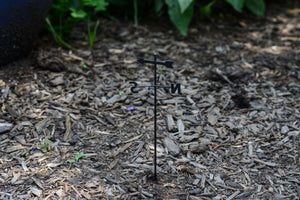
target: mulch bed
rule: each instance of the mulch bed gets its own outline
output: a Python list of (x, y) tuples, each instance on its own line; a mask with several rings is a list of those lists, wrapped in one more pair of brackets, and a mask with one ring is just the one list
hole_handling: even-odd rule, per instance
[[(92, 50), (87, 47), (86, 40), (77, 32), (70, 36), (73, 44), (81, 47), (75, 52), (52, 46), (43, 45), (27, 59), (15, 62), (0, 70), (1, 107), (0, 118), (0, 199), (7, 199), (215, 199), (300, 199), (300, 125), (300, 83), (299, 12), (290, 12), (267, 16), (264, 20), (244, 25), (247, 21), (239, 24), (235, 31), (230, 25), (222, 26), (205, 22), (192, 25), (187, 38), (178, 35), (175, 30), (160, 30), (146, 25), (134, 26), (128, 23), (102, 20), (99, 36)], [(159, 60), (174, 60), (174, 69), (161, 68), (159, 85), (181, 84), (181, 95), (173, 94), (166, 88), (158, 88), (158, 150), (158, 182), (152, 181), (153, 165), (153, 90), (142, 89), (136, 94), (130, 92), (131, 80), (143, 85), (152, 85), (153, 66), (137, 64), (136, 59), (141, 57), (152, 59), (155, 51)], [(67, 162), (81, 152), (85, 154), (74, 163)]]

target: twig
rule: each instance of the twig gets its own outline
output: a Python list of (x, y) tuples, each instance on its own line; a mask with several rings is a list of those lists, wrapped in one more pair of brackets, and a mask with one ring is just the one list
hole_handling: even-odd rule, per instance
[(235, 192), (230, 196), (225, 200), (231, 200), (237, 196), (240, 192), (239, 190)]
[(193, 109), (198, 111), (200, 119), (203, 121), (205, 121), (205, 120), (202, 115), (201, 112), (201, 110), (200, 109), (196, 107), (183, 104), (182, 106), (188, 108)]
[(64, 142), (67, 142), (68, 140), (69, 135), (71, 131), (71, 124), (70, 117), (68, 114), (66, 117), (66, 122), (65, 123), (66, 129), (63, 139)]
[(13, 195), (12, 194), (4, 192), (1, 192), (0, 190), (0, 194), (4, 194), (9, 196)]
[(73, 185), (62, 181), (58, 181), (58, 183), (64, 184), (71, 187), (79, 196), (81, 199), (81, 194), (79, 192)]

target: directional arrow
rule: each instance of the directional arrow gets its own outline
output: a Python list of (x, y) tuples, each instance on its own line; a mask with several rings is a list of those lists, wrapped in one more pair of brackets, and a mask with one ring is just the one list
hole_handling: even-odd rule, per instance
[(162, 62), (158, 61), (146, 60), (143, 58), (139, 59), (136, 61), (142, 64), (147, 63), (154, 64), (163, 65), (167, 67), (168, 68), (173, 68), (172, 63), (173, 65), (173, 61), (168, 61)]

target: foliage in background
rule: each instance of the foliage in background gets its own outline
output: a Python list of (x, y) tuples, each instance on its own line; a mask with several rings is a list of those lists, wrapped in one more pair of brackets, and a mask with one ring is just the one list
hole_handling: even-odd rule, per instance
[(165, 0), (165, 1), (168, 6), (168, 13), (171, 20), (176, 27), (180, 32), (182, 35), (186, 36), (188, 28), (189, 25), (193, 15), (194, 6), (194, 1), (192, 0)]
[(69, 48), (73, 48), (71, 46), (64, 42), (62, 38), (64, 33), (69, 33), (74, 25), (80, 20), (87, 22), (87, 29), (90, 47), (92, 48), (99, 24), (98, 20), (92, 31), (89, 23), (95, 20), (95, 16), (100, 12), (104, 12), (104, 15), (113, 19), (117, 17), (133, 18), (135, 24), (137, 25), (139, 18), (148, 15), (154, 14), (159, 17), (166, 11), (167, 11), (169, 18), (182, 35), (186, 36), (188, 28), (194, 13), (199, 13), (201, 19), (212, 14), (214, 7), (230, 5), (235, 10), (240, 13), (242, 13), (245, 7), (254, 14), (261, 17), (265, 11), (265, 4), (264, 0), (54, 0), (52, 7), (46, 20), (49, 29), (59, 43)]
[[(171, 20), (176, 27), (182, 35), (186, 36), (189, 25), (193, 15), (193, 11), (196, 7), (197, 3), (202, 1), (191, 0), (165, 0), (168, 7), (168, 13)], [(244, 6), (248, 9), (254, 14), (258, 16), (263, 16), (265, 11), (265, 4), (264, 0), (213, 0), (209, 1), (203, 1), (207, 3), (203, 6), (200, 6), (199, 12), (200, 16), (200, 19), (203, 19), (205, 15), (210, 15), (212, 12), (212, 8), (217, 4), (221, 4), (221, 5), (225, 2), (229, 4), (238, 12), (242, 13)]]
[(92, 47), (96, 34), (99, 23), (98, 21), (92, 31), (89, 23), (93, 21), (95, 15), (101, 11), (105, 11), (109, 3), (104, 0), (54, 0), (52, 6), (46, 19), (46, 22), (50, 31), (53, 35), (57, 42), (67, 47), (72, 49), (72, 47), (63, 41), (63, 34), (70, 33), (75, 24), (80, 20), (87, 22), (89, 41), (90, 46)]
[(232, 5), (233, 8), (237, 11), (241, 13), (243, 11), (243, 7), (246, 6), (247, 10), (248, 9), (254, 14), (258, 16), (263, 16), (265, 11), (265, 4), (264, 0), (227, 0), (225, 1)]

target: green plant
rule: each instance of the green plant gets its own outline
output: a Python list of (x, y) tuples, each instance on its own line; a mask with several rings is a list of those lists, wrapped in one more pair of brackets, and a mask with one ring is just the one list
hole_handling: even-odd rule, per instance
[(194, 10), (193, 4), (194, 6), (194, 0), (165, 0), (165, 1), (168, 6), (168, 13), (171, 20), (176, 27), (182, 35), (186, 36), (187, 34), (188, 27), (192, 18), (193, 14), (193, 8)]
[(79, 161), (79, 159), (85, 154), (83, 152), (79, 152), (81, 153), (77, 153), (75, 156), (75, 159), (72, 159), (66, 160), (70, 163), (74, 163)]
[[(189, 25), (194, 14), (194, 9), (199, 8), (200, 18), (202, 19), (206, 16), (210, 15), (216, 7), (226, 8), (226, 5), (230, 5), (235, 11), (242, 13), (244, 8), (248, 9), (254, 14), (261, 17), (265, 11), (265, 0), (203, 0), (199, 1), (193, 0), (145, 0), (141, 1), (135, 0), (54, 0), (52, 7), (46, 21), (49, 28), (57, 42), (71, 49), (74, 49), (63, 40), (63, 33), (69, 33), (74, 25), (79, 21), (83, 21), (87, 22), (87, 29), (90, 47), (92, 47), (96, 36), (99, 24), (99, 20), (98, 19), (92, 31), (90, 24), (90, 22), (94, 21), (96, 15), (103, 10), (105, 15), (111, 18), (115, 18), (117, 16), (133, 17), (135, 23), (137, 26), (139, 17), (146, 16), (154, 16), (151, 14), (156, 13), (158, 17), (167, 10), (169, 17), (172, 22), (182, 35), (186, 36)], [(224, 17), (224, 13), (219, 13), (219, 17)], [(107, 10), (108, 5), (112, 8)]]
[(42, 143), (39, 145), (38, 144), (38, 148), (42, 150), (43, 153), (46, 153), (50, 148), (50, 143), (52, 143), (52, 141), (47, 139), (48, 140), (43, 140), (39, 141)]
[[(52, 33), (57, 42), (66, 47), (72, 49), (74, 49), (62, 39), (65, 33), (69, 33), (77, 22), (81, 20), (88, 23), (93, 21), (94, 15), (101, 11), (105, 11), (108, 4), (105, 0), (54, 0), (52, 6), (46, 19), (46, 22), (48, 26), (48, 30)], [(89, 43), (92, 48), (97, 31), (98, 25), (99, 27), (99, 22), (97, 21), (96, 25), (93, 31), (90, 30), (90, 26), (88, 24), (88, 29)]]
[(200, 8), (200, 19), (204, 19), (206, 15), (211, 15), (212, 9), (211, 7), (216, 3), (216, 0), (214, 0), (212, 1), (206, 5)]
[(212, 0), (204, 6), (200, 8), (200, 18), (202, 19), (205, 17), (203, 16), (210, 15), (212, 12), (212, 7), (217, 4), (221, 4), (221, 3), (225, 2), (231, 5), (237, 12), (242, 13), (243, 11), (244, 6), (254, 14), (258, 16), (263, 16), (265, 11), (265, 4), (264, 0)]
[(74, 50), (76, 49), (67, 43), (62, 39), (62, 33), (58, 34), (57, 31), (56, 31), (48, 17), (45, 19), (47, 26), (48, 24), (49, 29), (57, 43), (61, 44), (61, 45), (66, 47), (72, 50)]
[(122, 89), (120, 92), (119, 90), (119, 95), (120, 97), (123, 96), (124, 92)]
[[(164, 0), (168, 7), (168, 13), (171, 20), (176, 27), (182, 35), (186, 36), (187, 34), (188, 27), (192, 18), (195, 5), (195, 0)], [(224, 2), (228, 3), (237, 11), (241, 13), (243, 11), (243, 7), (245, 7), (251, 11), (254, 14), (258, 16), (263, 16), (265, 11), (265, 4), (264, 0), (211, 0), (205, 5), (200, 8), (200, 19), (203, 19), (207, 15), (211, 15), (213, 6), (216, 4), (221, 4)], [(160, 5), (160, 9), (162, 8), (161, 3), (162, 5), (162, 0), (156, 0), (157, 5)]]
[(236, 11), (241, 12), (243, 11), (243, 7), (246, 6), (247, 10), (248, 9), (254, 14), (258, 16), (263, 16), (265, 11), (265, 4), (264, 0), (226, 0), (227, 3), (231, 4), (231, 5)]
[[(152, 12), (153, 12), (153, 8), (154, 2), (162, 1), (162, 7), (164, 4), (164, 0), (106, 0), (108, 1), (110, 5), (112, 5), (114, 9), (109, 10), (109, 15), (111, 18), (111, 14), (115, 16), (123, 16), (126, 18), (133, 17), (134, 24), (138, 26), (138, 21), (139, 17), (146, 15)], [(138, 15), (140, 14), (141, 16)]]
[(93, 31), (91, 31), (91, 29), (88, 23), (88, 32), (89, 40), (89, 44), (91, 48), (93, 47), (95, 36), (96, 38), (97, 30), (99, 25), (99, 21), (98, 19), (96, 23)]
[(81, 64), (84, 69), (88, 68), (87, 67), (87, 66), (84, 61), (81, 61)]
[(160, 74), (162, 74), (163, 70), (164, 70), (165, 66), (161, 66), (163, 67), (160, 67), (157, 73)]

